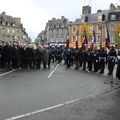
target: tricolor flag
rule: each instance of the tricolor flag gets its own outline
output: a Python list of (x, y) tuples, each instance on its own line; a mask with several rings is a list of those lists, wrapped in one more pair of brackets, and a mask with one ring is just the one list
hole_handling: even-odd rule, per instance
[(105, 40), (105, 47), (109, 48), (110, 46), (110, 38), (108, 29), (107, 24), (106, 22), (107, 35), (106, 39)]
[(69, 48), (69, 39), (67, 39), (66, 42), (66, 48)]
[(93, 32), (93, 38), (90, 48), (93, 49), (95, 47), (96, 43), (96, 35), (94, 30)]
[(75, 45), (77, 49), (78, 47), (78, 40), (76, 40)]
[(87, 35), (85, 30), (84, 32), (84, 38), (85, 44), (88, 44)]
[(84, 31), (84, 41), (82, 43), (82, 48), (85, 49), (86, 49), (86, 44), (88, 44), (87, 38), (86, 31)]
[(78, 39), (79, 31), (77, 31), (76, 36), (75, 47), (78, 48)]

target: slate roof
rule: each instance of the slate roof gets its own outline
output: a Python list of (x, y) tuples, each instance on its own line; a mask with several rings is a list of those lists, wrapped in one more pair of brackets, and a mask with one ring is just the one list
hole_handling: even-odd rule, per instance
[(52, 19), (49, 24), (50, 28), (61, 28), (63, 25), (65, 28), (66, 23), (67, 25), (68, 19), (64, 18), (66, 19)]
[(14, 17), (7, 15), (0, 14), (0, 22), (3, 21), (6, 23), (7, 22), (11, 23), (9, 24), (13, 23), (15, 27), (20, 27), (21, 23), (18, 23), (15, 19)]
[[(93, 22), (97, 22), (98, 20), (98, 15), (97, 17), (98, 13), (92, 13), (94, 14), (89, 14), (88, 17), (88, 23)], [(68, 25), (73, 24), (80, 24), (81, 22), (81, 18), (78, 18), (73, 22), (68, 23)], [(107, 21), (108, 17), (108, 13), (111, 11), (109, 10), (102, 10), (102, 14), (104, 14)]]

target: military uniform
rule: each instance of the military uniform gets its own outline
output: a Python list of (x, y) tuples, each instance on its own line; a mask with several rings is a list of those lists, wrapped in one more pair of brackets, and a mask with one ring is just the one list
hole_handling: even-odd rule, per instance
[(116, 77), (120, 79), (120, 51), (118, 51), (118, 53), (117, 60), (118, 60), (116, 73)]
[(116, 52), (113, 47), (112, 47), (108, 55), (108, 72), (109, 70), (108, 75), (112, 75), (115, 64), (116, 54)]
[(99, 59), (100, 67), (99, 65), (100, 69), (100, 73), (104, 73), (105, 65), (105, 64), (107, 61), (107, 53), (104, 49), (103, 47), (99, 54)]

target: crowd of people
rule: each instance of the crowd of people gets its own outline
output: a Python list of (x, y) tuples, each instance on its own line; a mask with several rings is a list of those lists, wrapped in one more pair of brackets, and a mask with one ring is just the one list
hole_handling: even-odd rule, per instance
[(90, 72), (92, 71), (95, 72), (100, 72), (98, 73), (103, 74), (105, 70), (105, 66), (106, 67), (108, 68), (108, 72), (107, 74), (111, 76), (113, 73), (114, 68), (117, 63), (116, 77), (120, 79), (120, 50), (116, 51), (112, 45), (109, 49), (107, 47), (107, 49), (103, 47), (99, 48), (101, 49), (95, 49), (97, 48), (93, 49), (89, 48), (87, 50), (82, 48), (78, 49), (75, 49), (75, 51), (72, 47), (72, 49), (66, 49), (68, 50), (64, 51), (64, 55), (65, 63), (66, 64), (68, 68), (75, 63), (75, 69), (79, 69), (80, 67), (84, 70), (86, 70)]
[(81, 67), (84, 70), (98, 72), (101, 74), (103, 74), (106, 66), (107, 68), (108, 66), (108, 75), (112, 75), (114, 68), (115, 64), (117, 64), (116, 77), (120, 79), (120, 51), (116, 52), (116, 51), (112, 45), (111, 48), (107, 50), (105, 49), (107, 48), (102, 47), (99, 49), (94, 49), (88, 48), (87, 50), (83, 48), (68, 48), (61, 46), (52, 46), (36, 44), (27, 44), (29, 45), (24, 44), (20, 44), (15, 42), (11, 43), (2, 41), (0, 44), (0, 68), (2, 69), (7, 68), (16, 69), (20, 68), (24, 69), (28, 68), (35, 69), (40, 69), (41, 67), (44, 69), (48, 68), (49, 70), (50, 68), (51, 62), (55, 62), (60, 63), (63, 59), (65, 64), (67, 68), (69, 68), (74, 65), (76, 70), (77, 70)]

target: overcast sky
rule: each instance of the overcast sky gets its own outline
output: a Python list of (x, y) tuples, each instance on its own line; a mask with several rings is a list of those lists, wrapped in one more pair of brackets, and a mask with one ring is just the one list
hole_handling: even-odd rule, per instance
[(109, 9), (109, 6), (111, 2), (120, 4), (119, 0), (1, 0), (0, 3), (0, 13), (4, 12), (2, 11), (6, 12), (7, 15), (10, 15), (14, 17), (20, 17), (24, 27), (29, 36), (33, 39), (31, 40), (34, 41), (38, 34), (45, 28), (46, 22), (54, 17), (55, 18), (61, 18), (61, 16), (65, 16), (67, 18), (71, 21), (74, 21), (75, 19), (80, 17), (82, 9), (82, 6), (86, 5), (90, 5), (92, 8), (92, 13), (94, 13), (99, 9)]

